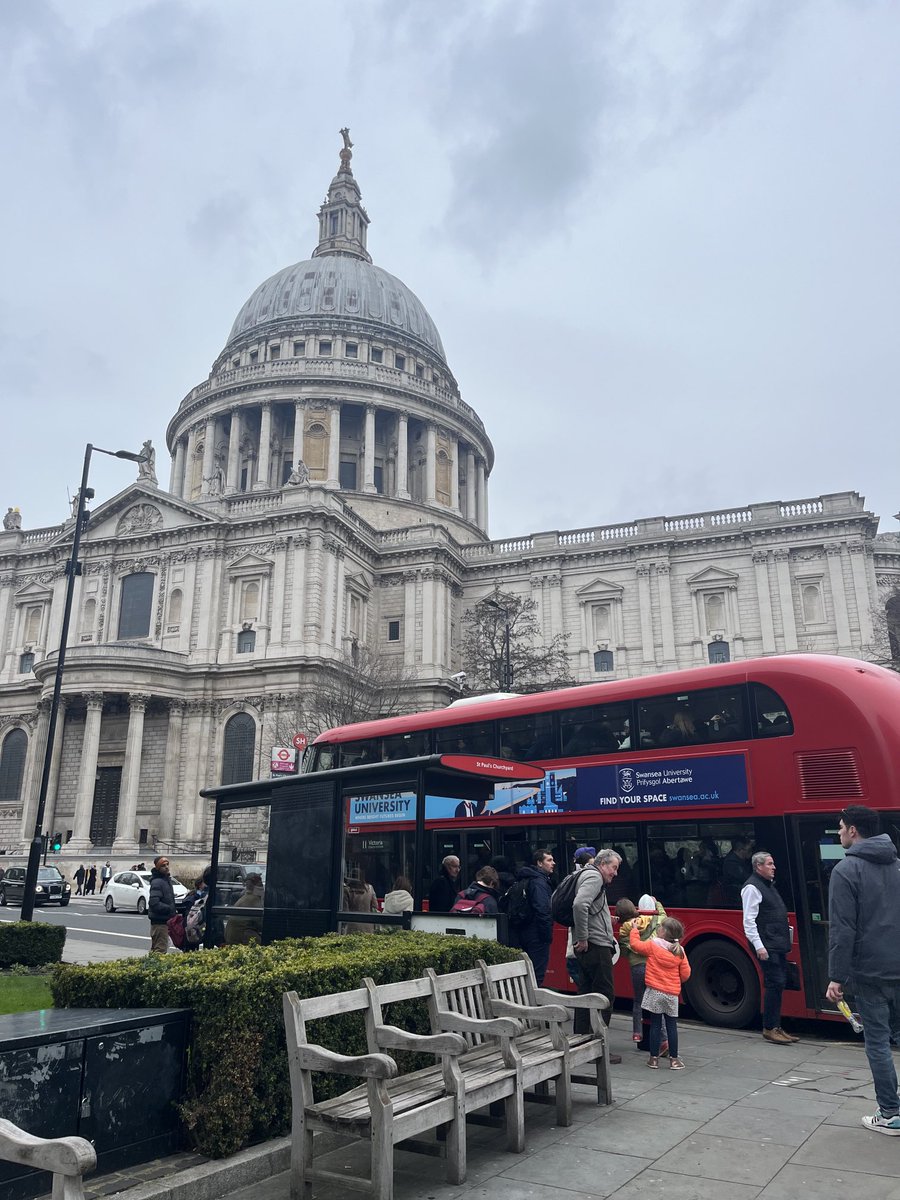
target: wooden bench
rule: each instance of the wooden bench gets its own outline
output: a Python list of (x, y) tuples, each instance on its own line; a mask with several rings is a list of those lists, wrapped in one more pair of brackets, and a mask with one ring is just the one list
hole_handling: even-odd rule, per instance
[(29, 1134), (7, 1120), (0, 1118), (0, 1159), (52, 1173), (52, 1200), (84, 1200), (83, 1175), (96, 1167), (96, 1154), (91, 1143), (80, 1137), (66, 1137), (55, 1139), (46, 1139)]
[[(480, 964), (487, 991), (486, 1009), (489, 1015), (515, 1017), (523, 1022), (525, 1029), (516, 1042), (525, 1055), (541, 1048), (562, 1049), (565, 1066), (565, 1095), (570, 1096), (571, 1081), (597, 1084), (597, 1103), (612, 1104), (612, 1093), (607, 1030), (600, 1014), (610, 1007), (607, 997), (600, 994), (568, 995), (537, 987), (531, 961), (524, 953), (517, 961), (494, 965)], [(583, 1034), (568, 1032), (570, 1018), (577, 1010), (589, 1010), (591, 1031)], [(547, 1009), (564, 1009), (566, 1024), (564, 1029), (555, 1016), (542, 1015)], [(592, 1069), (592, 1076), (577, 1074), (579, 1068)], [(561, 1107), (561, 1086), (557, 1084), (557, 1109)], [(570, 1110), (566, 1121), (559, 1117), (560, 1124), (569, 1124)]]
[[(466, 1040), (454, 1031), (419, 1036), (385, 1023), (383, 1008), (400, 1001), (417, 1000), (427, 1004), (432, 992), (430, 979), (422, 979), (378, 986), (367, 978), (362, 988), (339, 994), (301, 999), (292, 991), (283, 996), (292, 1096), (291, 1200), (311, 1200), (313, 1181), (331, 1182), (370, 1193), (377, 1200), (391, 1200), (393, 1181), (394, 1146), (427, 1131), (444, 1127), (448, 1182), (464, 1183), (466, 1172), (466, 1115), (502, 1099), (508, 1106), (508, 1145), (520, 1151), (524, 1146), (520, 1077), (515, 1065), (508, 1065), (499, 1050), (489, 1061), (479, 1052), (473, 1056)], [(371, 1168), (368, 1180), (314, 1167), (313, 1134), (316, 1130), (337, 1132), (371, 1143)], [(343, 1056), (307, 1041), (306, 1023), (354, 1011), (364, 1015), (369, 1054), (357, 1056)], [(365, 1078), (366, 1083), (337, 1097), (316, 1102), (311, 1075), (314, 1070)], [(441, 1059), (437, 1065), (403, 1075), (388, 1050), (432, 1053)], [(508, 1017), (485, 1020), (483, 1032), (508, 1041), (521, 1032), (521, 1025)]]

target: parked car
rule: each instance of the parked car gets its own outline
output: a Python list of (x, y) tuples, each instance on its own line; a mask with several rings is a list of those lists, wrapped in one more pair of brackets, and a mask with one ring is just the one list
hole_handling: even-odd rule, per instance
[[(69, 904), (71, 893), (71, 886), (56, 866), (39, 867), (34, 900), (35, 905), (54, 903), (64, 906)], [(23, 900), (26, 875), (26, 867), (8, 867), (0, 883), (0, 905), (5, 906), (9, 904), (20, 906)]]
[(233, 904), (244, 891), (244, 885), (247, 875), (255, 873), (260, 875), (265, 883), (266, 864), (256, 863), (242, 863), (220, 862), (217, 869), (217, 903), (221, 905)]
[[(141, 914), (146, 914), (148, 906), (151, 876), (150, 872), (128, 870), (115, 873), (104, 890), (106, 912), (113, 912), (119, 909), (134, 909)], [(180, 903), (188, 895), (188, 891), (180, 882), (172, 880), (176, 904)]]

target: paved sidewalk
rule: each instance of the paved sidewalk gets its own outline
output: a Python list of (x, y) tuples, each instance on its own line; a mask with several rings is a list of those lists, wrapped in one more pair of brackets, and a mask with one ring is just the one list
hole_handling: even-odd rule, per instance
[[(859, 1124), (861, 1115), (875, 1111), (874, 1093), (862, 1045), (843, 1040), (843, 1026), (834, 1026), (835, 1042), (809, 1040), (790, 1047), (771, 1046), (757, 1033), (682, 1024), (682, 1053), (688, 1069), (673, 1073), (664, 1060), (657, 1072), (646, 1068), (647, 1055), (632, 1050), (629, 1017), (615, 1014), (611, 1047), (623, 1055), (623, 1064), (613, 1068), (614, 1106), (598, 1109), (589, 1088), (575, 1087), (574, 1126), (558, 1128), (553, 1107), (526, 1106), (526, 1150), (522, 1156), (506, 1153), (499, 1130), (470, 1125), (468, 1180), (464, 1186), (446, 1184), (441, 1161), (398, 1149), (396, 1157), (395, 1200), (576, 1200), (581, 1196), (625, 1200), (795, 1200), (900, 1200), (900, 1140), (870, 1132)], [(289, 1182), (286, 1170), (238, 1188), (223, 1175), (219, 1184), (201, 1177), (218, 1169), (212, 1162), (195, 1168), (192, 1194), (231, 1200), (289, 1200)], [(341, 1173), (366, 1174), (369, 1149), (357, 1143), (327, 1155), (327, 1166)], [(175, 1176), (139, 1189), (140, 1200), (179, 1196)], [(313, 1200), (346, 1200), (345, 1188), (317, 1184)], [(138, 1188), (120, 1194), (123, 1200), (138, 1200)]]

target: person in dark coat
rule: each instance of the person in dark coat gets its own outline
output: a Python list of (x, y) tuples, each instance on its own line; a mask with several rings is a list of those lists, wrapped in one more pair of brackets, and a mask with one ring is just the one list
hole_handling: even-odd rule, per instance
[(533, 856), (532, 864), (521, 867), (517, 874), (517, 881), (526, 880), (530, 911), (528, 919), (511, 930), (511, 936), (519, 947), (529, 955), (533, 964), (537, 985), (541, 987), (548, 964), (553, 932), (551, 905), (552, 888), (550, 878), (555, 868), (554, 856), (548, 851), (538, 850)]
[(791, 947), (791, 934), (786, 905), (774, 885), (776, 867), (772, 855), (764, 851), (754, 853), (751, 860), (752, 872), (741, 891), (744, 933), (760, 961), (765, 988), (763, 1008), (763, 1038), (775, 1044), (789, 1045), (799, 1040), (796, 1036), (786, 1033), (781, 1026), (781, 1007), (786, 978), (786, 957)]
[(499, 903), (500, 895), (498, 874), (491, 866), (483, 866), (476, 874), (475, 881), (459, 895), (468, 900), (476, 900), (482, 903), (485, 915), (497, 915), (499, 911)]
[(79, 864), (79, 866), (75, 872), (74, 876), (76, 883), (76, 896), (83, 894), (83, 888), (86, 875), (86, 872), (83, 864)]
[(151, 953), (168, 953), (168, 936), (167, 921), (177, 913), (173, 885), (171, 880), (169, 859), (163, 855), (154, 860), (154, 865), (151, 873), (148, 912), (151, 928)]
[(460, 859), (454, 855), (448, 855), (442, 860), (441, 871), (429, 888), (429, 912), (449, 912), (457, 898), (460, 869)]
[(97, 875), (97, 870), (95, 865), (92, 865), (88, 871), (84, 891), (85, 895), (91, 894), (91, 895), (95, 894)]

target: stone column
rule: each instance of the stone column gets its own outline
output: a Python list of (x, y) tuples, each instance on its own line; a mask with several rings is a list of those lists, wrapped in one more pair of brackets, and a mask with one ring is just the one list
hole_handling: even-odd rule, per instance
[(207, 496), (211, 494), (211, 487), (213, 480), (215, 468), (215, 454), (216, 418), (211, 416), (207, 419), (205, 427), (201, 489), (201, 496)]
[(67, 699), (61, 695), (52, 750), (50, 770), (45, 809), (45, 828), (54, 833), (55, 812), (58, 790), (67, 703)]
[(768, 575), (768, 555), (766, 551), (754, 551), (752, 557), (758, 601), (762, 647), (763, 654), (774, 654), (776, 650), (771, 598)]
[(459, 469), (459, 458), (460, 444), (457, 439), (451, 438), (450, 449), (451, 447), (451, 457), (450, 506), (454, 512), (460, 512), (459, 487), (460, 482)]
[(871, 602), (867, 584), (865, 546), (863, 541), (856, 540), (848, 543), (847, 548), (849, 552), (858, 619), (861, 649), (872, 646), (874, 639), (874, 632), (871, 608)]
[(431, 504), (436, 503), (436, 427), (432, 424), (428, 424), (426, 430), (426, 449), (425, 502)]
[(838, 652), (847, 654), (851, 648), (849, 617), (843, 574), (841, 546), (833, 543), (825, 546), (830, 581), (833, 601), (838, 641)]
[(292, 468), (296, 466), (299, 460), (303, 459), (305, 462), (304, 443), (305, 401), (296, 397), (295, 404), (292, 461)]
[(335, 546), (336, 568), (336, 608), (334, 644), (339, 651), (342, 646), (346, 605), (345, 584), (346, 565), (344, 548), (339, 544)]
[(365, 409), (364, 448), (363, 491), (370, 494), (376, 492), (374, 478), (375, 456), (375, 407), (368, 404)]
[(416, 651), (416, 590), (417, 576), (415, 571), (406, 571), (403, 576), (404, 588), (404, 668), (409, 671), (414, 671), (417, 664)]
[(408, 417), (406, 413), (399, 413), (397, 421), (397, 474), (396, 495), (398, 499), (410, 500), (408, 464)]
[(332, 401), (330, 412), (330, 424), (328, 458), (328, 477), (326, 481), (326, 487), (339, 488), (340, 438), (341, 440), (341, 411), (340, 402)]
[(306, 573), (306, 556), (309, 537), (305, 530), (300, 530), (295, 536), (295, 541), (290, 614), (290, 643), (295, 644), (302, 642), (304, 635), (304, 593)]
[(138, 849), (135, 834), (136, 813), (140, 782), (140, 773), (145, 711), (151, 695), (144, 693), (129, 693), (129, 719), (116, 832), (113, 848), (114, 853), (130, 854)]
[(165, 768), (157, 834), (159, 840), (163, 842), (173, 842), (175, 834), (175, 823), (178, 795), (178, 780), (181, 761), (181, 747), (185, 702), (180, 699), (173, 699), (168, 702), (169, 713)]
[[(49, 729), (51, 702), (49, 698), (43, 698), (38, 701), (37, 707), (38, 717), (36, 726), (28, 744), (27, 767), (23, 781), (22, 840), (27, 843), (31, 841), (34, 831), (35, 819), (40, 790), (40, 785)], [(44, 829), (46, 829), (46, 812)]]
[(477, 474), (476, 479), (476, 523), (482, 531), (487, 532), (487, 507), (485, 461), (479, 457), (476, 467)]
[(73, 824), (73, 836), (67, 848), (78, 853), (91, 848), (90, 828), (97, 771), (97, 763), (102, 721), (103, 693), (97, 692), (84, 693), (87, 706)]
[(185, 441), (183, 437), (179, 437), (176, 441), (172, 465), (172, 473), (170, 483), (170, 492), (178, 497), (183, 495), (185, 465)]
[(433, 669), (435, 658), (435, 585), (434, 578), (435, 574), (433, 570), (425, 570), (422, 574), (422, 641), (421, 658), (423, 667)]
[[(274, 564), (270, 596), (271, 614), (271, 624), (268, 635), (268, 643), (280, 645), (283, 639), (285, 600), (285, 588), (287, 557), (290, 551), (290, 544), (287, 536), (279, 535), (273, 540)], [(261, 606), (264, 598), (261, 594), (260, 600)], [(264, 614), (261, 607), (261, 616), (264, 621)]]
[(257, 477), (252, 489), (260, 491), (269, 489), (269, 482), (271, 447), (271, 404), (268, 400), (261, 403), (261, 415), (258, 458), (257, 463)]
[(644, 664), (651, 664), (655, 662), (653, 629), (652, 622), (652, 608), (650, 590), (650, 569), (649, 564), (643, 563), (638, 565), (636, 569), (638, 585), (641, 633), (642, 659)]
[(725, 596), (728, 607), (730, 625), (733, 637), (733, 659), (740, 659), (745, 657), (744, 650), (744, 638), (741, 621), (738, 593), (738, 587), (736, 583), (728, 586)]
[(475, 454), (471, 447), (467, 449), (466, 460), (466, 501), (465, 516), (468, 521), (475, 523), (477, 519), (476, 490), (476, 475)]
[(228, 447), (228, 456), (225, 494), (232, 494), (240, 490), (240, 468), (241, 464), (240, 445), (242, 434), (242, 420), (240, 406), (232, 406), (231, 411), (231, 420)]
[(657, 563), (656, 568), (659, 599), (662, 640), (663, 663), (665, 668), (674, 668), (676, 663), (675, 638), (669, 568), (669, 563)]
[(785, 549), (776, 549), (774, 553), (783, 631), (784, 652), (795, 652), (798, 648), (792, 589), (789, 566), (789, 551)]
[(191, 500), (194, 459), (199, 433), (199, 426), (193, 426), (189, 431), (188, 435), (185, 462), (185, 471), (182, 492), (182, 498)]
[(322, 573), (323, 569), (323, 534), (317, 530), (311, 533), (309, 546), (306, 556), (307, 567), (302, 583), (304, 595), (304, 642), (319, 642), (321, 634), (321, 614), (323, 583)]

